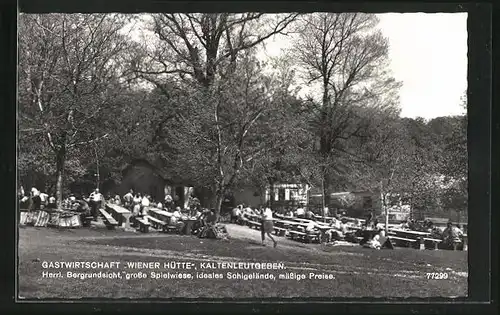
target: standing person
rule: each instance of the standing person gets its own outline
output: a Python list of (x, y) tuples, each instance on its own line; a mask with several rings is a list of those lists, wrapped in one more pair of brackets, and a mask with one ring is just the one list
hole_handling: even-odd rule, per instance
[(272, 210), (268, 207), (266, 207), (262, 212), (261, 233), (262, 245), (265, 246), (265, 237), (266, 233), (267, 235), (273, 242), (273, 245), (276, 249), (277, 245), (277, 242), (273, 237), (271, 234), (274, 230), (273, 219), (273, 215)]
[(329, 215), (329, 209), (328, 207), (324, 207), (323, 210), (323, 215), (324, 217), (328, 217)]
[(172, 208), (173, 200), (172, 196), (170, 194), (166, 194), (164, 200), (164, 202), (165, 208), (170, 209)]
[(32, 186), (31, 192), (31, 196), (33, 208), (35, 210), (39, 210), (41, 205), (40, 192), (37, 188), (33, 187)]
[(367, 227), (370, 226), (374, 217), (374, 215), (373, 210), (370, 210), (370, 213), (369, 213), (365, 222), (365, 226)]
[(96, 188), (90, 195), (91, 208), (92, 216), (94, 217), (94, 221), (98, 222), (97, 221), (98, 217), (98, 212), (101, 205), (103, 199), (104, 199), (98, 188)]
[(49, 197), (47, 193), (41, 192), (40, 195), (41, 209), (46, 208), (48, 203), (48, 197)]
[(150, 205), (149, 195), (144, 195), (144, 196), (141, 201), (142, 214), (145, 215), (147, 215)]
[(25, 194), (25, 192), (23, 186), (21, 185), (18, 191), (18, 199), (20, 199), (24, 198)]
[(141, 198), (139, 193), (136, 193), (135, 197), (133, 198), (133, 202), (132, 207), (134, 216), (136, 216), (140, 214), (141, 206)]

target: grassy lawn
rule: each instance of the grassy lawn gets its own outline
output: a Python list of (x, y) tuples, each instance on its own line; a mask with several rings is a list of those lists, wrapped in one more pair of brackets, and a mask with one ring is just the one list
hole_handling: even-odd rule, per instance
[[(200, 239), (189, 236), (146, 234), (92, 229), (65, 230), (21, 228), (19, 234), (19, 296), (26, 298), (89, 298), (93, 297), (110, 298), (251, 298), (274, 297), (290, 298), (297, 297), (407, 297), (467, 296), (467, 252), (462, 252), (403, 249), (375, 251), (358, 247), (323, 247), (319, 245), (284, 245), (277, 248), (259, 246), (258, 239), (253, 240), (237, 238), (226, 241)], [(121, 262), (122, 266), (128, 262), (160, 262), (160, 268), (152, 270), (113, 269), (108, 271), (148, 274), (146, 279), (104, 279), (42, 278), (42, 261), (76, 261)], [(282, 262), (286, 270), (263, 270), (201, 269), (203, 262)], [(151, 272), (189, 272), (194, 276), (199, 272), (223, 274), (224, 279), (151, 279)], [(226, 277), (228, 272), (273, 274), (276, 280), (231, 280)], [(163, 268), (163, 262), (192, 262), (198, 270), (170, 270)], [(449, 277), (445, 280), (429, 280), (425, 274), (429, 272), (447, 272)], [(306, 280), (278, 279), (279, 275), (288, 273), (305, 274)], [(308, 279), (310, 273), (318, 275), (331, 275), (332, 279)], [(95, 272), (109, 270), (65, 269), (56, 271)]]

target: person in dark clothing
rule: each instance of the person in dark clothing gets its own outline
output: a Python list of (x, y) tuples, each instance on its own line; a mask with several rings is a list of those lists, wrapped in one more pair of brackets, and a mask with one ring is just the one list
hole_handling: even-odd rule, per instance
[(210, 212), (205, 215), (202, 220), (203, 221), (203, 225), (200, 230), (198, 234), (198, 237), (203, 238), (208, 238), (215, 237), (215, 232), (214, 234), (213, 228), (217, 222), (217, 218), (214, 209), (211, 209)]
[(374, 218), (374, 215), (373, 210), (371, 210), (367, 217), (366, 222), (365, 220), (365, 225), (366, 227), (370, 226)]

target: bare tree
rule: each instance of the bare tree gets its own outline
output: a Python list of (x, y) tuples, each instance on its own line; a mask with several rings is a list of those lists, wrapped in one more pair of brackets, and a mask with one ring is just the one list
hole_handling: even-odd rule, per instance
[(238, 57), (245, 51), (254, 48), (276, 34), (284, 34), (289, 26), (299, 14), (274, 14), (252, 13), (234, 14), (230, 13), (198, 14), (193, 13), (179, 14), (165, 14), (154, 14), (147, 23), (159, 41), (154, 47), (142, 50), (142, 54), (132, 63), (134, 72), (143, 78), (161, 87), (159, 77), (171, 74), (177, 74), (182, 78), (192, 79), (207, 88), (213, 83), (217, 76), (228, 76), (230, 72), (234, 71)]
[(208, 92), (195, 87), (185, 91), (186, 95), (182, 103), (182, 114), (179, 114), (178, 123), (172, 128), (170, 140), (179, 154), (179, 163), (195, 182), (211, 189), (215, 197), (213, 205), (219, 215), (224, 195), (233, 189), (243, 176), (249, 176), (253, 169), (263, 169), (262, 164), (267, 162), (269, 156), (288, 141), (284, 136), (284, 122), (280, 121), (284, 99), (278, 84), (269, 76), (263, 74), (258, 62), (252, 54), (246, 52), (238, 67), (229, 79), (215, 81)]
[(325, 203), (327, 204), (329, 187), (333, 174), (340, 176), (346, 171), (339, 162), (346, 157), (355, 161), (359, 159), (342, 143), (353, 137), (366, 137), (367, 126), (371, 124), (370, 119), (379, 112), (397, 114), (397, 90), (400, 84), (387, 74), (388, 42), (375, 27), (378, 21), (374, 14), (350, 13), (316, 13), (302, 16), (297, 30), (298, 36), (293, 48), (296, 58), (304, 70), (308, 84), (319, 83), (322, 95), (321, 101), (311, 108), (312, 118), (312, 127), (316, 132), (318, 140), (315, 148), (319, 155), (323, 169), (320, 173), (323, 175)]
[(24, 14), (20, 16), (19, 39), (19, 106), (21, 126), (28, 126), (43, 135), (45, 144), (51, 149), (55, 160), (57, 181), (56, 188), (58, 205), (61, 206), (65, 166), (68, 156), (75, 154), (81, 147), (106, 138), (104, 113), (107, 109), (117, 90), (123, 55), (127, 48), (127, 42), (121, 32), (126, 20), (117, 14), (71, 14), (50, 14), (30, 15)]

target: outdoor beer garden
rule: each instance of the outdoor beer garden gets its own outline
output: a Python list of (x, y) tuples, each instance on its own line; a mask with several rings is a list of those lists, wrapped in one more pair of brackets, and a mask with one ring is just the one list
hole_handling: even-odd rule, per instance
[[(98, 216), (106, 228), (111, 229), (118, 227), (128, 230), (135, 230), (142, 233), (159, 232), (186, 235), (195, 235), (199, 237), (223, 238), (228, 237), (224, 224), (235, 224), (244, 225), (261, 231), (263, 219), (264, 207), (254, 208), (239, 205), (229, 210), (217, 220), (213, 210), (202, 209), (198, 198), (189, 195), (185, 209), (177, 206), (170, 195), (166, 195), (164, 203), (152, 201), (149, 195), (134, 197), (132, 190), (122, 197), (117, 195), (106, 200), (101, 196), (98, 201), (91, 200), (100, 194), (97, 189), (88, 197), (76, 198), (73, 194), (63, 202), (67, 209), (57, 210), (52, 203), (54, 197), (46, 198), (34, 187), (28, 202), (26, 195), (20, 198), (21, 205), (28, 205), (28, 209), (21, 208), (20, 221), (21, 225), (32, 225), (36, 227), (47, 227), (70, 228), (88, 227)], [(335, 246), (361, 246), (374, 249), (401, 247), (420, 249), (458, 249), (467, 250), (467, 235), (462, 230), (448, 222), (446, 230), (438, 229), (428, 220), (421, 222), (403, 222), (396, 224), (380, 224), (371, 212), (368, 218), (355, 218), (341, 215), (327, 216), (328, 208), (322, 216), (317, 207), (314, 212), (303, 204), (293, 207), (279, 207), (281, 211), (273, 211), (273, 233), (279, 237), (285, 237), (295, 241)]]

